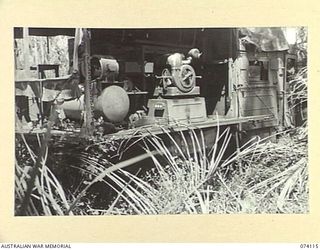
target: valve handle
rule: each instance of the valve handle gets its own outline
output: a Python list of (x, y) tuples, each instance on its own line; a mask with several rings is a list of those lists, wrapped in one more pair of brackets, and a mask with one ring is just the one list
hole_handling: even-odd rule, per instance
[(172, 79), (172, 76), (157, 76), (158, 75), (154, 76), (157, 78), (155, 79)]

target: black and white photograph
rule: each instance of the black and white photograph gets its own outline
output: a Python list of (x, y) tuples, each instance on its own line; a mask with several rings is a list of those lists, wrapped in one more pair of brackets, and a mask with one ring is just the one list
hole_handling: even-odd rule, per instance
[(309, 214), (308, 141), (308, 115), (307, 111), (308, 91), (308, 30), (307, 26), (283, 27), (198, 27), (182, 28), (164, 27), (160, 28), (66, 27), (15, 27), (13, 29), (15, 133), (14, 200), (14, 216), (77, 216), (233, 214)]

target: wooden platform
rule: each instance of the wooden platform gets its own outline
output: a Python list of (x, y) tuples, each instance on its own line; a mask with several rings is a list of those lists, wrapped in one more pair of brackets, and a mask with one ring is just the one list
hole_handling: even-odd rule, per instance
[[(214, 117), (208, 118), (205, 122), (185, 124), (179, 123), (175, 125), (159, 125), (155, 124), (134, 128), (121, 130), (115, 133), (103, 136), (107, 139), (122, 139), (130, 137), (138, 137), (142, 135), (154, 134), (155, 135), (163, 134), (165, 129), (166, 130), (174, 132), (185, 131), (189, 129), (204, 129), (213, 128), (219, 126), (225, 126), (240, 125), (244, 123), (254, 123), (258, 121), (269, 121), (273, 119), (273, 117), (265, 115), (261, 115), (259, 116), (255, 116), (235, 118), (228, 118)], [(51, 133), (53, 137), (54, 136), (67, 136), (78, 137), (80, 134), (80, 129), (72, 130), (55, 130), (53, 129)], [(45, 128), (36, 128), (32, 129), (22, 129), (16, 130), (16, 134), (27, 134), (34, 135), (39, 134), (43, 134), (48, 130)]]

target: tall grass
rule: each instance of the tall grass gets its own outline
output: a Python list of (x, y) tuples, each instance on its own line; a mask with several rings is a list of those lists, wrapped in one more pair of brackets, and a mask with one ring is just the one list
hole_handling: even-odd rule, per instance
[[(139, 130), (132, 137), (122, 141), (119, 146), (117, 155), (119, 162), (111, 163), (110, 159), (99, 158), (84, 152), (80, 154), (81, 165), (75, 166), (69, 166), (82, 173), (85, 177), (79, 181), (79, 187), (72, 194), (66, 187), (61, 185), (59, 179), (46, 164), (48, 153), (48, 145), (42, 143), (39, 137), (39, 146), (44, 147), (41, 163), (38, 167), (39, 171), (35, 176), (34, 182), (30, 184), (30, 176), (39, 156), (31, 148), (22, 134), (21, 139), (25, 147), (24, 154), (28, 161), (16, 161), (16, 214), (31, 215), (96, 215), (163, 214), (254, 213), (302, 213), (308, 211), (307, 132), (301, 133), (301, 129), (294, 130), (294, 135), (282, 134), (278, 143), (273, 143), (265, 139), (254, 138), (226, 158), (226, 150), (230, 145), (232, 134), (229, 127), (223, 130), (218, 125), (214, 145), (209, 148), (202, 130), (195, 128), (186, 127), (184, 131), (173, 132), (167, 128), (161, 127), (163, 133), (161, 137), (153, 134), (146, 128)], [(105, 202), (103, 207), (97, 207), (93, 201), (92, 190), (99, 183), (99, 194), (113, 190), (114, 195)], [(122, 160), (126, 153), (134, 149), (138, 144), (145, 153), (126, 160)], [(26, 191), (31, 184), (32, 191), (24, 213), (21, 213), (21, 204), (25, 201)], [(98, 147), (105, 152), (110, 145), (110, 142), (99, 142)], [(144, 166), (146, 158), (153, 166)]]
[[(52, 172), (46, 165), (46, 161), (48, 154), (48, 149), (47, 145), (41, 145), (41, 140), (39, 135), (37, 135), (40, 149), (41, 148), (40, 152), (44, 152), (44, 155), (38, 155), (32, 150), (23, 134), (20, 134), (23, 143), (26, 149), (23, 159), (16, 159), (15, 168), (15, 199), (16, 215), (63, 215), (70, 208), (64, 192), (63, 188), (58, 180)], [(25, 161), (29, 158), (33, 161)]]
[[(247, 213), (306, 213), (308, 210), (308, 164), (306, 128), (298, 128), (286, 133), (282, 133), (280, 138), (275, 144), (267, 139), (258, 140), (250, 145), (246, 145), (241, 149), (241, 153), (231, 156), (220, 169), (218, 174), (220, 182), (224, 183), (217, 197), (227, 200), (227, 204), (225, 211), (232, 213), (244, 212)], [(236, 163), (237, 158), (241, 158), (243, 165), (241, 170), (237, 165), (232, 163)], [(229, 178), (225, 177), (229, 174)]]
[(288, 96), (289, 107), (292, 115), (294, 117), (294, 121), (296, 126), (301, 126), (307, 119), (307, 111), (308, 89), (308, 80), (307, 76), (308, 72), (307, 67), (302, 67), (289, 83), (290, 92)]
[[(90, 164), (94, 163), (94, 169), (89, 171), (79, 166), (79, 170), (84, 171), (95, 177), (90, 181), (85, 183), (84, 188), (77, 193), (70, 196), (67, 195), (68, 191), (61, 183), (55, 175), (46, 164), (48, 155), (48, 144), (41, 144), (42, 141), (39, 134), (37, 135), (38, 141), (38, 146), (40, 154), (36, 154), (23, 134), (20, 134), (21, 140), (16, 146), (21, 149), (17, 152), (19, 159), (16, 158), (15, 169), (15, 215), (74, 215), (73, 209), (80, 204), (81, 198), (85, 197), (88, 189), (97, 182), (106, 182), (105, 177), (108, 176), (122, 168), (129, 166), (150, 156), (147, 154), (141, 155), (119, 163), (112, 165), (107, 161), (108, 164), (104, 165), (90, 159), (86, 159), (90, 166)], [(76, 214), (86, 214), (86, 212), (77, 210)], [(42, 156), (41, 152), (45, 152), (43, 156)], [(39, 161), (41, 164), (37, 164)]]
[[(150, 170), (143, 178), (138, 178), (125, 170), (121, 172), (128, 177), (130, 183), (118, 181), (117, 183), (122, 191), (118, 196), (116, 200), (120, 202), (122, 207), (115, 206), (115, 212), (121, 213), (146, 214), (166, 214), (189, 213), (209, 213), (211, 187), (205, 184), (212, 178), (214, 173), (222, 161), (223, 156), (231, 139), (230, 129), (228, 128), (219, 134), (219, 128), (214, 145), (208, 150), (202, 130), (189, 129), (184, 133), (180, 131), (175, 139), (167, 129), (162, 128), (164, 136), (167, 140), (151, 134), (144, 137), (142, 141), (144, 150), (151, 156), (154, 165), (154, 169)], [(152, 150), (160, 152), (160, 156), (151, 154)]]
[(307, 90), (308, 80), (307, 76), (308, 72), (307, 67), (302, 67), (294, 77), (289, 83), (290, 91), (290, 93), (288, 97), (291, 102), (291, 108), (295, 108), (298, 105), (300, 105), (306, 102), (307, 102), (308, 96)]

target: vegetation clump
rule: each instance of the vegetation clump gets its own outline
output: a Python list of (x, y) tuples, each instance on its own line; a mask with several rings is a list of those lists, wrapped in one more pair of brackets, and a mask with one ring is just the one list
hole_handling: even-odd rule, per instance
[[(130, 138), (120, 142), (100, 140), (94, 140), (88, 147), (86, 143), (73, 145), (74, 151), (68, 144), (70, 160), (58, 158), (54, 166), (47, 147), (45, 157), (38, 166), (34, 165), (38, 157), (23, 135), (17, 145), (16, 178), (16, 213), (27, 215), (99, 215), (116, 214), (120, 215), (141, 214), (256, 213), (306, 213), (308, 209), (307, 130), (306, 125), (297, 129), (281, 133), (277, 142), (271, 142), (267, 139), (254, 138), (228, 157), (226, 150), (230, 145), (233, 136), (229, 128), (217, 132), (216, 140), (211, 148), (207, 148), (202, 131), (196, 128), (181, 132), (178, 137), (172, 137), (169, 131), (163, 128), (166, 140), (155, 135), (145, 133), (138, 139)], [(25, 211), (20, 211), (28, 185), (33, 185), (32, 193)], [(34, 183), (28, 183), (30, 171), (35, 167), (40, 168)], [(137, 153), (137, 147), (140, 148), (141, 155), (130, 157), (130, 149)], [(62, 152), (56, 151), (51, 154), (59, 156)], [(62, 145), (64, 156), (69, 155)]]

